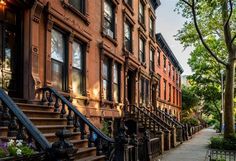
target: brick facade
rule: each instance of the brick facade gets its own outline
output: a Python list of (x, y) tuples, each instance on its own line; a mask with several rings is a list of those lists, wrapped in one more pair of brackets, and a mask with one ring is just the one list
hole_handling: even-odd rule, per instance
[[(26, 99), (34, 99), (34, 93), (37, 89), (46, 85), (56, 87), (64, 94), (73, 98), (73, 103), (76, 104), (80, 111), (88, 117), (98, 126), (101, 117), (113, 118), (117, 118), (121, 117), (123, 107), (128, 104), (151, 106), (152, 105), (168, 111), (179, 119), (181, 110), (181, 83), (180, 76), (183, 71), (167, 44), (161, 46), (158, 39), (160, 35), (155, 35), (155, 21), (156, 19), (155, 10), (159, 4), (159, 0), (134, 0), (129, 4), (129, 0), (83, 0), (81, 4), (77, 4), (71, 0), (36, 0), (32, 6), (19, 8), (22, 15), (22, 38), (23, 44), (21, 47), (22, 57), (19, 61), (23, 61), (22, 92), (18, 97)], [(7, 1), (5, 8), (7, 10), (9, 6), (17, 7), (15, 1)], [(158, 95), (158, 81), (160, 81), (160, 98)], [(166, 82), (166, 99), (164, 96), (164, 82)], [(140, 43), (143, 43), (143, 56), (141, 53)], [(166, 59), (166, 69), (164, 69), (164, 56)], [(160, 64), (158, 64), (158, 54), (160, 54)], [(171, 90), (169, 102), (169, 86)], [(169, 77), (169, 62), (171, 71)], [(150, 58), (151, 53), (155, 54)]]

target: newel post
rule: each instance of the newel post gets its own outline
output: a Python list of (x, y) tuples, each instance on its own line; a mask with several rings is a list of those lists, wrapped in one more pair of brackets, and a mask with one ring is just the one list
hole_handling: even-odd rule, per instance
[(74, 159), (74, 155), (77, 151), (78, 149), (73, 146), (73, 144), (66, 140), (64, 140), (71, 137), (71, 132), (67, 130), (64, 127), (64, 129), (57, 131), (55, 135), (60, 139), (58, 141), (53, 143), (52, 146), (52, 152), (54, 156), (53, 160), (62, 161), (73, 161)]
[(120, 128), (118, 134), (118, 135), (115, 139), (115, 152), (114, 161), (127, 161), (128, 159), (127, 146), (128, 148), (128, 140), (126, 132), (127, 131), (127, 127), (125, 126), (121, 127)]

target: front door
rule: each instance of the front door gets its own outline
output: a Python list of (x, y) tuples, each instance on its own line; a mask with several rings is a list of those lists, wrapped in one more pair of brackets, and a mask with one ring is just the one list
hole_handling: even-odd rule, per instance
[(157, 95), (156, 96), (157, 85), (156, 84), (152, 84), (152, 105), (155, 109), (156, 105), (157, 99), (156, 101)]
[(135, 102), (135, 73), (133, 71), (129, 70), (128, 72), (127, 83), (127, 98), (129, 102), (130, 105), (133, 105)]
[(15, 97), (19, 97), (22, 88), (20, 76), (22, 79), (22, 70), (23, 68), (20, 60), (21, 56), (21, 49), (20, 51), (21, 46), (20, 31), (21, 28), (19, 18), (18, 19), (19, 13), (15, 10), (17, 9), (10, 9), (6, 8), (2, 10), (1, 9), (0, 20), (1, 18), (0, 25), (0, 87), (7, 91), (9, 95)]

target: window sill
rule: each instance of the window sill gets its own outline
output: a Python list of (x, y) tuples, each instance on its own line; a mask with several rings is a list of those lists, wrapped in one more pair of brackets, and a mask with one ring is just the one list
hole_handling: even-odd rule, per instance
[(123, 47), (124, 53), (128, 55), (133, 55), (133, 52), (128, 50), (128, 49), (125, 48), (127, 47)]
[(126, 7), (126, 9), (127, 7), (130, 12), (131, 12), (132, 16), (134, 16), (134, 11), (132, 7), (123, 0), (123, 2)]
[(67, 8), (82, 19), (87, 26), (90, 24), (88, 17), (89, 16), (85, 13), (82, 13), (66, 1), (64, 0), (60, 1), (62, 2), (64, 8)]
[(112, 42), (115, 46), (118, 46), (117, 39), (115, 38), (113, 38), (103, 32), (102, 33), (102, 37), (106, 38), (107, 39)]
[(145, 69), (147, 67), (146, 62), (141, 62), (141, 64)]
[(139, 19), (138, 21), (139, 25), (142, 27), (145, 32), (146, 32), (146, 27), (144, 23), (145, 23), (145, 19), (143, 24)]
[(151, 40), (155, 43), (155, 38), (154, 35), (156, 34), (153, 35), (149, 33), (149, 36)]

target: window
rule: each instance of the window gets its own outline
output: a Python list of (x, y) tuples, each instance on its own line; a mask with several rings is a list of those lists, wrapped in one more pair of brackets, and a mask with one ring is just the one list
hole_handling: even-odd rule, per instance
[(157, 95), (160, 99), (161, 95), (161, 85), (160, 87), (161, 83), (159, 78), (157, 81)]
[(73, 92), (76, 96), (83, 95), (85, 93), (84, 72), (84, 60), (85, 55), (84, 44), (80, 43), (81, 42), (74, 41), (72, 45), (72, 86)]
[(144, 24), (145, 19), (144, 16), (144, 5), (142, 1), (140, 0), (139, 5), (139, 22), (143, 24)]
[[(112, 63), (113, 61), (113, 60), (107, 57), (104, 57), (103, 63), (102, 74), (103, 72), (102, 76), (103, 82), (102, 80), (103, 86), (103, 98), (106, 100), (112, 101), (113, 99), (116, 103), (120, 102), (120, 65), (116, 62)], [(113, 74), (113, 76), (110, 75)], [(113, 63), (113, 67), (112, 65)], [(112, 92), (113, 90), (113, 94)]]
[(65, 53), (66, 49), (65, 44), (65, 36), (60, 32), (54, 29), (52, 29), (51, 34), (51, 75), (52, 85), (56, 88), (60, 90), (65, 90), (65, 66), (66, 68), (65, 61)]
[(179, 94), (177, 88), (176, 90), (176, 98), (177, 102), (176, 100), (177, 105), (179, 105)]
[(140, 93), (140, 104), (146, 106), (148, 105), (149, 95), (149, 81), (146, 79), (142, 77), (141, 76), (140, 83), (140, 90), (141, 88)]
[(125, 0), (126, 5), (127, 3), (132, 9), (132, 0)]
[(120, 100), (120, 68), (119, 64), (115, 62), (113, 68), (113, 92), (114, 102), (118, 103), (119, 102), (120, 102), (119, 98)]
[(164, 100), (166, 100), (166, 80), (164, 80)]
[(103, 96), (104, 96), (103, 98), (107, 100), (111, 100), (111, 67), (110, 69), (111, 65), (111, 61), (108, 61), (110, 60), (106, 57), (104, 57), (103, 64), (103, 73), (102, 71), (103, 75), (102, 73), (103, 83), (102, 81), (103, 85)]
[(85, 14), (85, 0), (71, 0), (67, 1), (70, 2), (68, 3), (72, 5), (70, 6), (72, 6), (76, 9), (83, 14)]
[(179, 78), (178, 80), (179, 76), (177, 70), (176, 73), (176, 83), (178, 87), (179, 81), (178, 82)]
[(151, 37), (154, 37), (154, 21), (152, 17), (150, 17), (149, 26), (149, 32)]
[(166, 58), (167, 57), (163, 56), (163, 61), (164, 71), (166, 71)]
[(171, 84), (169, 84), (169, 100), (167, 101), (171, 102)]
[(173, 102), (175, 105), (175, 87), (173, 87)]
[(143, 38), (139, 38), (139, 59), (141, 63), (145, 63), (145, 40), (144, 42)]
[(132, 28), (132, 27), (130, 23), (129, 22), (125, 22), (124, 25), (124, 34), (125, 46), (126, 50), (129, 50), (127, 51), (132, 52), (132, 30), (131, 32)]
[(104, 3), (104, 34), (108, 35), (109, 37), (114, 38), (114, 34), (115, 30), (114, 27), (115, 21), (114, 6), (111, 1), (105, 0)]
[(169, 69), (168, 67), (169, 73), (169, 77), (171, 77), (171, 63), (169, 63)]
[(174, 67), (172, 68), (173, 72), (172, 77), (174, 78), (172, 78), (174, 82), (175, 78), (175, 68)]
[(158, 66), (160, 66), (160, 51), (158, 49), (157, 60)]
[(152, 49), (150, 49), (150, 71), (154, 71), (153, 72), (155, 71), (154, 66), (155, 68), (154, 63), (154, 50)]

